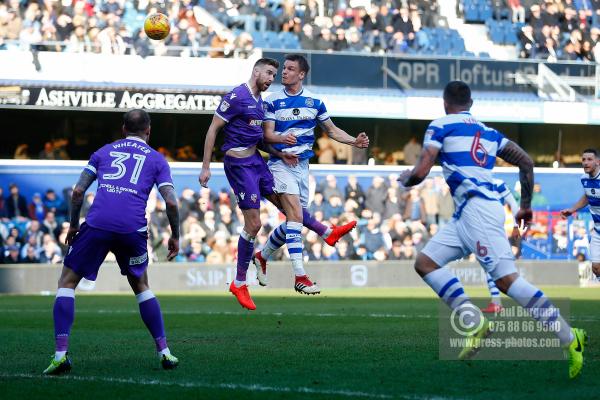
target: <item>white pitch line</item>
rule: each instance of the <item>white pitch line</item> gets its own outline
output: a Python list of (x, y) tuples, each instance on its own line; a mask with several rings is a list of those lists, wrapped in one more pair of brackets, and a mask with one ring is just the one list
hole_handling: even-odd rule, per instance
[[(234, 315), (234, 316), (241, 315), (278, 316), (290, 316), (311, 317), (330, 318), (334, 317), (369, 318), (414, 318), (430, 319), (437, 318), (436, 316), (427, 314), (420, 314), (416, 315), (410, 314), (397, 314), (381, 313), (359, 314), (331, 313), (300, 313), (266, 312), (223, 311), (205, 311), (183, 310), (163, 310), (162, 313), (166, 315)], [(124, 310), (106, 309), (88, 310), (90, 309), (78, 310), (77, 307), (75, 313), (98, 314), (138, 314), (139, 310)], [(0, 313), (48, 313), (53, 310), (49, 309), (0, 309)]]
[[(284, 317), (288, 316), (301, 317), (335, 318), (337, 317), (346, 318), (364, 318), (387, 319), (436, 319), (440, 316), (428, 314), (404, 314), (382, 313), (357, 314), (337, 313), (307, 313), (261, 312), (237, 311), (207, 311), (185, 310), (162, 310), (163, 315), (189, 315), (242, 316), (251, 315)], [(99, 309), (95, 310), (88, 309), (78, 310), (76, 307), (76, 314), (80, 313), (85, 314), (139, 314), (138, 310)], [(52, 313), (51, 307), (47, 309), (0, 309), (0, 313)], [(596, 322), (600, 321), (600, 317), (592, 315), (582, 315), (578, 316), (571, 316), (570, 320), (581, 322)]]
[(59, 377), (46, 377), (41, 375), (29, 374), (14, 374), (0, 373), (0, 378), (43, 379), (56, 379), (89, 382), (101, 382), (123, 384), (132, 384), (154, 386), (174, 386), (186, 388), (224, 389), (229, 390), (242, 390), (254, 392), (297, 393), (304, 394), (329, 395), (334, 395), (344, 397), (374, 398), (383, 399), (399, 398), (420, 400), (431, 399), (422, 397), (415, 398), (404, 396), (395, 396), (384, 394), (361, 392), (360, 391), (325, 389), (321, 390), (307, 387), (296, 387), (298, 388), (287, 387), (267, 386), (255, 384), (243, 384), (227, 383), (215, 384), (203, 382), (170, 382), (164, 381), (126, 378), (87, 376), (66, 375)]

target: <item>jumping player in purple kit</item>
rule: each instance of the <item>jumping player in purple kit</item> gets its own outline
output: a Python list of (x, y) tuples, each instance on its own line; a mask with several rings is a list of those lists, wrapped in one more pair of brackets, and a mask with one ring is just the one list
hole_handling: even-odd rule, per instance
[[(156, 185), (166, 203), (166, 208), (171, 230), (171, 236), (168, 243), (169, 252), (167, 259), (172, 260), (179, 252), (179, 222), (178, 205), (169, 166), (162, 155), (147, 145), (150, 134), (150, 117), (144, 110), (131, 110), (124, 115), (123, 133), (127, 137), (104, 146), (92, 155), (88, 164), (84, 169), (73, 191), (71, 205), (70, 227), (66, 239), (69, 249), (59, 281), (53, 313), (54, 317), (56, 350), (50, 365), (43, 373), (49, 375), (57, 375), (71, 370), (71, 361), (68, 355), (68, 342), (74, 318), (75, 289), (82, 278), (94, 281), (103, 262), (109, 251), (114, 252), (122, 275), (126, 276), (138, 302), (142, 319), (155, 341), (163, 369), (172, 369), (177, 367), (179, 360), (171, 354), (167, 345), (160, 305), (148, 285), (147, 221), (145, 216), (146, 204), (152, 188)], [(98, 190), (85, 222), (79, 227), (79, 220), (85, 192), (97, 178)]]
[[(257, 309), (246, 286), (246, 276), (248, 267), (253, 255), (255, 237), (261, 227), (259, 210), (261, 198), (266, 198), (280, 208), (280, 202), (274, 191), (275, 184), (272, 175), (257, 149), (262, 144), (263, 136), (262, 125), (266, 108), (260, 94), (269, 88), (275, 78), (279, 64), (276, 60), (265, 58), (256, 61), (249, 81), (236, 87), (224, 97), (213, 118), (205, 140), (202, 170), (199, 177), (200, 184), (206, 187), (210, 178), (210, 162), (217, 133), (222, 129), (226, 137), (222, 149), (225, 153), (224, 165), (227, 178), (238, 200), (238, 204), (244, 216), (244, 227), (238, 242), (237, 274), (229, 289), (243, 307), (252, 310)], [(316, 220), (304, 209), (304, 226), (314, 231), (322, 237), (327, 238), (327, 243), (332, 245), (354, 227), (344, 226), (329, 228)], [(279, 143), (293, 144), (296, 139), (288, 135), (281, 135)], [(266, 270), (257, 270), (260, 284), (266, 285)], [(271, 146), (267, 146), (268, 150), (276, 153), (280, 158), (295, 157), (274, 150)]]

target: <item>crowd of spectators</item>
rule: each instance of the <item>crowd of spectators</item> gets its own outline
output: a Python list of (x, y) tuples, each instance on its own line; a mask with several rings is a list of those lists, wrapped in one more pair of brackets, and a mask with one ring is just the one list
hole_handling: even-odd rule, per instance
[(68, 203), (63, 199), (70, 196), (70, 190), (66, 190), (60, 194), (49, 188), (44, 194), (36, 193), (28, 201), (19, 191), (19, 187), (15, 184), (10, 184), (8, 195), (4, 196), (3, 188), (0, 187), (0, 236), (2, 240), (2, 250), (0, 254), (0, 260), (5, 264), (24, 263), (37, 263), (60, 264), (67, 249), (64, 242), (68, 229)]
[[(311, 177), (311, 197), (310, 210), (317, 219), (327, 224), (343, 224), (352, 220), (358, 220), (358, 227), (334, 248), (324, 245), (314, 232), (304, 231), (305, 259), (310, 260), (386, 260), (413, 259), (429, 238), (451, 218), (454, 207), (448, 189), (441, 178), (428, 179), (420, 189), (404, 190), (399, 187), (394, 174), (387, 179), (374, 177), (371, 186), (363, 189), (354, 176), (350, 176), (347, 186), (339, 188), (335, 176), (330, 175), (318, 185)], [(22, 196), (17, 185), (11, 184), (6, 198), (0, 193), (0, 233), (3, 239), (2, 259), (6, 263), (60, 263), (66, 251), (64, 241), (68, 226), (68, 209), (70, 190), (65, 190), (61, 197), (51, 189), (42, 194), (36, 193), (29, 201)], [(203, 187), (198, 193), (189, 188), (183, 188), (180, 199), (181, 235), (181, 252), (176, 260), (181, 262), (230, 263), (235, 261), (237, 241), (243, 225), (243, 217), (230, 191), (224, 189), (217, 193)], [(170, 230), (164, 204), (153, 191), (148, 206), (149, 234), (149, 249), (152, 261), (165, 261)], [(257, 239), (257, 248), (263, 247), (271, 231), (284, 221), (284, 217), (271, 203), (264, 203), (261, 209), (262, 229)], [(94, 200), (94, 193), (87, 193), (81, 213), (83, 220)], [(275, 258), (284, 259), (286, 250), (282, 249)]]
[[(224, 57), (235, 56), (245, 57), (252, 53), (254, 46), (253, 32), (288, 32), (296, 36), (301, 49), (331, 51), (408, 53), (421, 49), (429, 49), (430, 38), (425, 27), (447, 27), (447, 20), (440, 14), (437, 0), (394, 0), (384, 1), (354, 0), (350, 1), (284, 0), (76, 0), (55, 1), (0, 0), (0, 49), (7, 48), (6, 41), (17, 41), (21, 48), (37, 50), (121, 54)], [(523, 58), (594, 61), (600, 57), (600, 0), (544, 0), (539, 4), (530, 0), (491, 0), (496, 19), (508, 19), (517, 24), (519, 56)], [(171, 21), (171, 33), (165, 41), (151, 41), (140, 28), (144, 15), (158, 11), (165, 13)], [(206, 14), (216, 18), (221, 24), (213, 24)]]
[[(320, 221), (328, 225), (341, 225), (353, 220), (358, 222), (357, 227), (333, 247), (328, 246), (313, 232), (303, 229), (305, 261), (361, 260), (412, 260), (434, 234), (452, 219), (454, 204), (448, 187), (441, 176), (426, 179), (419, 187), (408, 189), (399, 187), (396, 173), (386, 177), (376, 176), (372, 178), (368, 187), (363, 187), (354, 175), (349, 176), (346, 183), (342, 185), (334, 175), (328, 175), (318, 183), (311, 175), (309, 182), (309, 211)], [(7, 196), (0, 187), (0, 236), (2, 240), (1, 263), (41, 263), (60, 264), (67, 250), (64, 242), (68, 229), (68, 220), (71, 190), (67, 188), (60, 193), (50, 189), (43, 193), (35, 193), (30, 200), (20, 194), (17, 184), (11, 184)], [(238, 238), (243, 226), (243, 216), (236, 204), (236, 198), (228, 188), (217, 192), (203, 187), (198, 192), (188, 187), (180, 191), (181, 250), (175, 261), (214, 264), (231, 264), (235, 262)], [(589, 251), (587, 231), (582, 221), (576, 221), (571, 229), (557, 217), (553, 222), (548, 220), (550, 213), (537, 215), (528, 240), (544, 251), (560, 255), (572, 251), (571, 257)], [(165, 262), (170, 229), (164, 203), (153, 190), (148, 203), (147, 212), (149, 231), (149, 255), (151, 262)], [(265, 246), (269, 233), (286, 219), (272, 204), (265, 202), (261, 205), (260, 216), (263, 227), (256, 238), (256, 250)], [(536, 184), (533, 201), (534, 208), (543, 208), (547, 202), (540, 185)], [(83, 221), (94, 200), (95, 193), (89, 192), (85, 197), (81, 215)], [(274, 254), (275, 260), (288, 260), (286, 247)], [(512, 217), (507, 207), (506, 231), (510, 234), (513, 224)], [(519, 248), (517, 244), (513, 249), (518, 256)], [(515, 186), (517, 200), (519, 187)], [(115, 260), (111, 253), (108, 260)]]
[[(5, 41), (17, 41), (22, 48), (52, 51), (93, 52), (112, 54), (172, 55), (224, 57), (236, 53), (241, 56), (247, 55), (253, 48), (252, 31), (289, 32), (298, 36), (302, 49), (314, 50), (367, 52), (371, 51), (405, 53), (408, 48), (427, 45), (427, 35), (420, 27), (436, 27), (441, 19), (436, 0), (372, 2), (368, 0), (358, 0), (347, 2), (306, 0), (189, 0), (169, 1), (147, 0), (92, 0), (40, 1), (0, 0), (0, 49), (7, 47)], [(140, 27), (143, 16), (158, 11), (165, 13), (171, 21), (171, 33), (165, 41), (150, 41)], [(208, 13), (222, 23), (214, 24), (204, 16)], [(210, 47), (216, 50), (205, 51)]]
[(42, 160), (69, 160), (70, 158), (67, 149), (69, 143), (68, 139), (58, 138), (44, 143), (43, 147), (36, 156), (32, 156), (30, 151), (29, 144), (25, 143), (22, 143), (17, 146), (14, 152), (14, 159), (22, 159), (20, 160), (36, 158)]
[[(600, 0), (545, 0), (540, 3), (531, 4), (526, 13), (520, 0), (512, 0), (508, 2), (512, 10), (512, 21), (517, 22), (520, 29), (518, 33), (519, 43), (519, 57), (524, 58), (542, 59), (554, 62), (559, 60), (595, 62), (600, 61)], [(499, 3), (502, 7), (505, 0), (494, 0), (494, 4)]]

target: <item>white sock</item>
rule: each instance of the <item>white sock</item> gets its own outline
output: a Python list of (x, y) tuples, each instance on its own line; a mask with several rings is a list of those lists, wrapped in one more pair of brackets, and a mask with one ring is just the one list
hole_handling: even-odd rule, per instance
[(500, 292), (495, 283), (492, 277), (488, 274), (486, 274), (487, 276), (487, 281), (488, 287), (491, 297), (491, 303), (498, 305), (501, 305), (501, 301)]
[(475, 327), (479, 326), (483, 317), (479, 309), (471, 302), (469, 297), (465, 294), (463, 286), (457, 277), (447, 268), (439, 268), (423, 277), (424, 280), (453, 311), (461, 306), (465, 311), (469, 310), (469, 323)]
[(239, 281), (236, 279), (234, 279), (234, 285), (238, 288), (239, 288), (244, 285), (246, 284), (246, 283), (245, 279), (244, 281)]
[[(564, 320), (559, 311), (544, 294), (543, 292), (528, 282), (523, 277), (518, 277), (508, 289), (507, 294), (514, 300), (523, 307), (533, 313), (532, 318), (543, 323), (551, 323), (555, 320), (559, 325), (559, 331), (555, 332), (560, 341), (563, 346), (571, 343), (574, 338), (572, 334), (570, 325)], [(556, 312), (539, 312), (542, 310), (548, 310), (553, 308)]]
[(286, 233), (286, 242), (295, 276), (304, 276), (306, 273), (303, 267), (303, 246), (301, 234), (302, 227), (302, 223), (298, 222), (287, 222)]
[(171, 353), (168, 347), (165, 348), (159, 352), (159, 356), (166, 355), (171, 355)]
[(151, 290), (149, 289), (136, 295), (136, 299), (138, 303), (139, 304), (146, 301), (151, 299), (155, 297), (155, 296)]
[(56, 351), (55, 354), (54, 360), (57, 361), (59, 361), (66, 355), (67, 351)]
[(264, 259), (268, 260), (273, 253), (283, 246), (286, 242), (286, 223), (282, 223), (272, 231), (265, 245), (264, 249), (261, 250), (261, 254)]

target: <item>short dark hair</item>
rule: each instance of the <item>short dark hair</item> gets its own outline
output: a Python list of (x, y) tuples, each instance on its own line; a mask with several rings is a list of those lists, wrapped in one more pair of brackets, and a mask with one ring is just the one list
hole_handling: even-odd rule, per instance
[(597, 159), (598, 155), (598, 151), (594, 148), (588, 148), (584, 150), (583, 150), (582, 154), (587, 153), (592, 153)]
[(267, 65), (272, 66), (277, 69), (278, 69), (280, 64), (279, 63), (277, 60), (269, 58), (262, 58), (258, 60), (257, 60), (254, 65), (254, 69), (256, 67)]
[(471, 100), (471, 91), (469, 87), (465, 82), (459, 81), (450, 81), (446, 86), (444, 90), (443, 97), (445, 101), (449, 104), (457, 106), (466, 106), (470, 104)]
[(310, 67), (308, 62), (304, 56), (300, 54), (288, 54), (285, 56), (285, 60), (288, 61), (297, 62), (301, 71), (303, 71), (306, 75), (310, 71)]
[(125, 130), (129, 133), (137, 134), (141, 134), (145, 132), (150, 125), (150, 118), (149, 114), (145, 111), (141, 109), (135, 109), (129, 111), (125, 113), (123, 118)]

